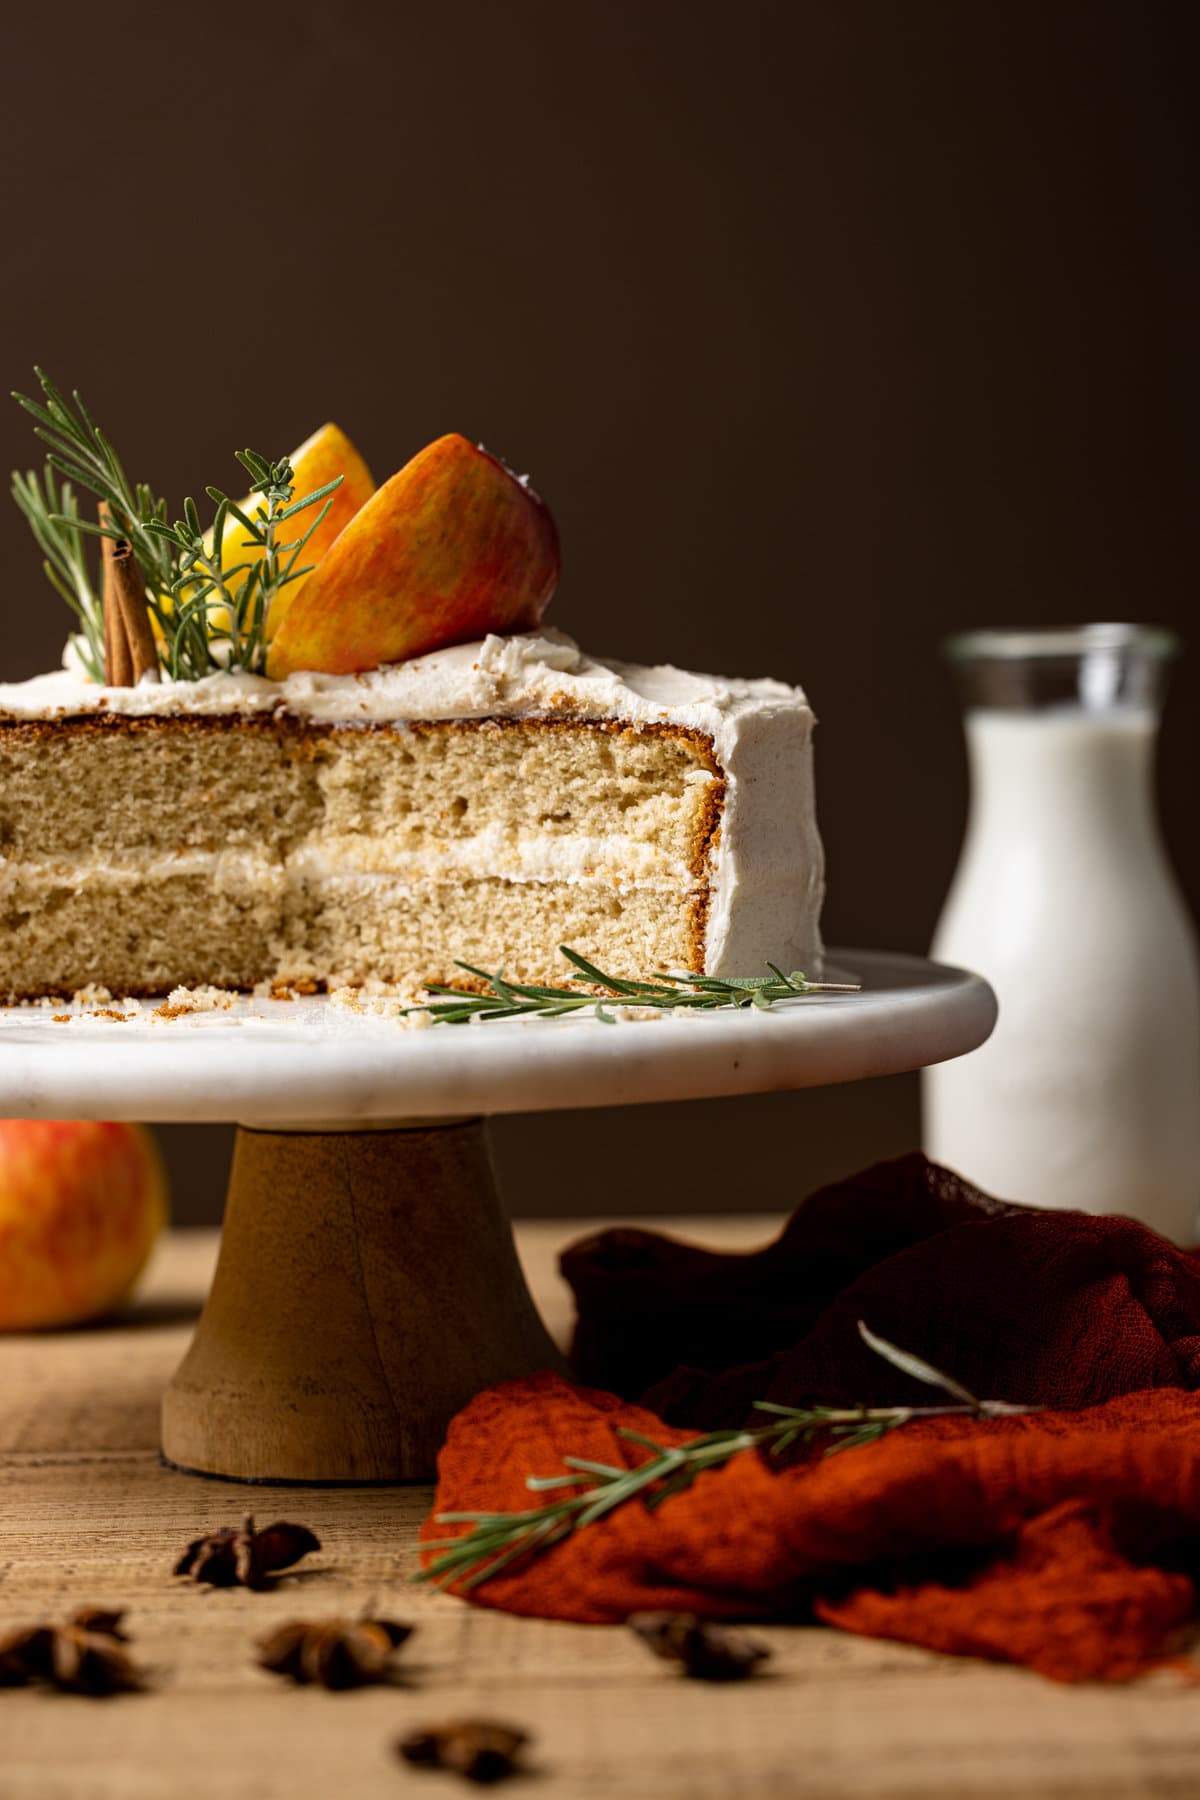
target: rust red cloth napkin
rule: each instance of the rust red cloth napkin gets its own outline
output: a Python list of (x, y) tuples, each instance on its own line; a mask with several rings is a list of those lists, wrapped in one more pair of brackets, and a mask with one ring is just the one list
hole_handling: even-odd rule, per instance
[(1058, 1679), (1125, 1678), (1159, 1660), (1197, 1610), (1200, 1546), (1200, 1325), (1200, 1261), (1129, 1220), (1037, 1211), (995, 1201), (916, 1155), (822, 1190), (799, 1207), (777, 1242), (750, 1256), (716, 1255), (643, 1230), (609, 1230), (570, 1247), (562, 1265), (580, 1304), (574, 1361), (585, 1388), (548, 1375), (507, 1383), (478, 1397), (454, 1423), (440, 1461), (435, 1512), (530, 1507), (525, 1476), (559, 1473), (565, 1454), (630, 1467), (645, 1454), (615, 1433), (623, 1425), (673, 1444), (700, 1430), (762, 1422), (753, 1400), (928, 1404), (931, 1393), (871, 1353), (858, 1337), (857, 1320), (952, 1374), (980, 1395), (1046, 1407), (1037, 1415), (991, 1422), (957, 1419), (907, 1425), (872, 1445), (783, 1468), (755, 1453), (742, 1454), (652, 1511), (637, 1501), (471, 1591), (478, 1602), (538, 1616), (612, 1623), (641, 1608), (681, 1608), (721, 1617), (813, 1616), (854, 1631), (1024, 1663)]

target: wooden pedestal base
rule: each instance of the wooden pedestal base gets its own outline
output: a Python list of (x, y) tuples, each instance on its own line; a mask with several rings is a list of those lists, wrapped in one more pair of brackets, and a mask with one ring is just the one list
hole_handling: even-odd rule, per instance
[(480, 1389), (504, 1378), (562, 1365), (530, 1299), (495, 1185), (481, 1120), (423, 1128), (340, 1132), (238, 1131), (218, 1269), (193, 1342), (163, 1400), (162, 1447), (167, 1460), (190, 1471), (245, 1480), (291, 1482), (393, 1482), (430, 1479), (449, 1418)]

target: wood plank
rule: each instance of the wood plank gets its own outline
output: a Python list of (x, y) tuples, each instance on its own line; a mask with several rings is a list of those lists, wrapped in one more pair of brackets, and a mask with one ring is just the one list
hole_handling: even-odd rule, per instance
[[(511, 1718), (535, 1733), (536, 1791), (549, 1799), (764, 1800), (769, 1796), (877, 1800), (1131, 1800), (1195, 1796), (1200, 1755), (1200, 1713), (1192, 1691), (1163, 1675), (1125, 1689), (1063, 1689), (1028, 1674), (815, 1629), (770, 1627), (771, 1673), (741, 1686), (716, 1690), (680, 1680), (625, 1632), (509, 1618), (406, 1586), (428, 1488), (259, 1490), (183, 1477), (160, 1465), (155, 1448), (157, 1396), (182, 1351), (214, 1256), (213, 1234), (168, 1239), (126, 1326), (0, 1341), (0, 1629), (97, 1600), (128, 1605), (138, 1656), (153, 1670), (153, 1693), (103, 1704), (23, 1690), (0, 1692), (1, 1800), (317, 1800), (463, 1791), (451, 1781), (401, 1767), (388, 1749), (397, 1733), (451, 1712), (480, 1711)], [(413, 1618), (420, 1628), (404, 1655), (405, 1686), (340, 1695), (293, 1689), (252, 1666), (252, 1638), (283, 1618), (367, 1609)], [(245, 1506), (311, 1522), (324, 1550), (271, 1593), (213, 1592), (170, 1578), (172, 1559), (195, 1532), (237, 1518)], [(553, 1269), (558, 1247), (587, 1225), (525, 1225), (518, 1234), (532, 1289), (559, 1337), (569, 1322), (569, 1302)], [(735, 1249), (769, 1236), (769, 1220), (703, 1221), (688, 1234)]]

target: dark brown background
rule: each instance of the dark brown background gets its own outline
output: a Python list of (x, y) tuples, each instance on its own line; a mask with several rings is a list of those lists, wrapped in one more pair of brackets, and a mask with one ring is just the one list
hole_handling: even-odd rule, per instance
[[(28, 386), (34, 359), (83, 392), (129, 460), (173, 496), (236, 480), (235, 447), (283, 451), (329, 415), (348, 428), (381, 478), (442, 430), (462, 429), (531, 471), (560, 519), (567, 567), (552, 619), (595, 651), (803, 681), (821, 714), (819, 798), (831, 872), (827, 925), (832, 941), (922, 950), (953, 866), (966, 801), (956, 705), (936, 653), (939, 637), (958, 625), (1130, 617), (1189, 627), (1195, 576), (1195, 6), (1070, 0), (746, 0), (737, 8), (688, 0), (464, 0), (441, 6), (326, 5), (24, 9), (6, 22), (4, 386)], [(917, 1140), (916, 1080), (904, 1079), (794, 1096), (497, 1122), (498, 1155), (514, 1211), (775, 1206), (801, 1187)], [(66, 623), (14, 511), (1, 535), (6, 675), (22, 677), (57, 661)], [(1162, 745), (1166, 835), (1194, 907), (1200, 894), (1193, 794), (1200, 675), (1182, 665)], [(227, 1147), (223, 1130), (168, 1130), (180, 1217), (212, 1215)], [(0, 416), (9, 467), (32, 461), (32, 442), (15, 407)]]

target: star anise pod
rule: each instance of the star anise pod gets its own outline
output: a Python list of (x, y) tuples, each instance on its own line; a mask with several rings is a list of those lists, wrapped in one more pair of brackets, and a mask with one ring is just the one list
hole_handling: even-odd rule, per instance
[(687, 1677), (710, 1681), (728, 1681), (746, 1678), (772, 1653), (766, 1644), (743, 1632), (697, 1618), (693, 1613), (641, 1612), (630, 1616), (626, 1623), (659, 1658), (679, 1663)]
[(121, 1627), (123, 1612), (88, 1606), (77, 1611), (65, 1625), (40, 1625), (18, 1629), (0, 1638), (0, 1687), (42, 1682), (63, 1691), (98, 1697), (140, 1689), (144, 1682), (124, 1647), (127, 1639)]
[(499, 1721), (475, 1718), (462, 1718), (415, 1730), (395, 1741), (396, 1754), (410, 1764), (448, 1770), (478, 1784), (491, 1784), (518, 1772), (520, 1755), (529, 1738), (527, 1731)]
[(322, 1621), (296, 1620), (282, 1624), (258, 1640), (258, 1664), (299, 1684), (319, 1684), (331, 1690), (343, 1690), (386, 1681), (392, 1671), (394, 1653), (415, 1629), (409, 1624), (387, 1619), (360, 1619), (334, 1618)]
[(176, 1563), (173, 1572), (216, 1587), (240, 1586), (260, 1588), (277, 1572), (290, 1567), (307, 1554), (320, 1549), (320, 1541), (312, 1531), (301, 1525), (279, 1521), (257, 1532), (252, 1517), (247, 1516), (240, 1527), (224, 1527), (192, 1541)]

